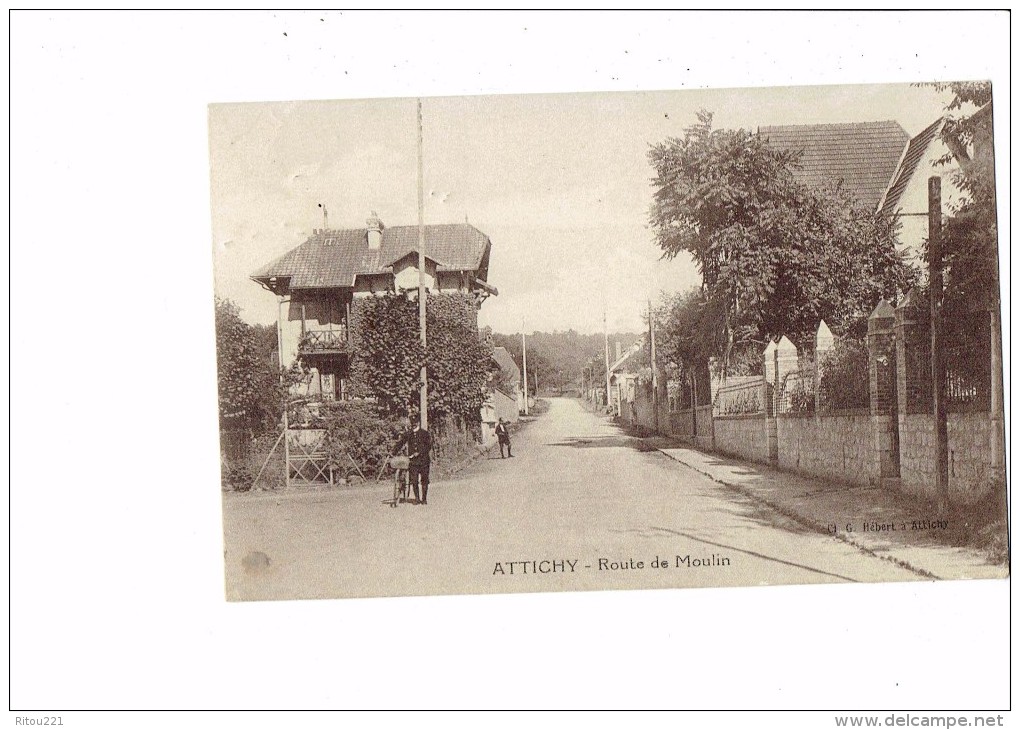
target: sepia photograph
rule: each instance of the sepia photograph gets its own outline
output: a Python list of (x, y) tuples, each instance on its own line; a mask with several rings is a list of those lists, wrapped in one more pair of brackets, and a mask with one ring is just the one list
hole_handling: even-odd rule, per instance
[(213, 104), (209, 119), (226, 597), (231, 601), (996, 578), (1008, 576), (1002, 375), (991, 84), (979, 80), (912, 84)]
[(189, 719), (233, 728), (393, 727), (409, 709), (425, 727), (656, 728), (1008, 727), (1011, 707), (1011, 152), (1010, 12), (1006, 11), (634, 11), (190, 10), (50, 11), (10, 12), (9, 499), (9, 719), (14, 726), (173, 730)]

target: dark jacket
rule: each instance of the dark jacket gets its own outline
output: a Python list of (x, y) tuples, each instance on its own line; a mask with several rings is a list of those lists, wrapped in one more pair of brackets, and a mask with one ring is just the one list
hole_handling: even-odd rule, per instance
[(495, 430), (495, 433), (499, 441), (503, 443), (510, 443), (509, 433), (505, 425), (501, 423), (497, 423)]
[(408, 430), (401, 437), (394, 448), (394, 453), (399, 452), (406, 444), (411, 464), (422, 465), (430, 463), (430, 453), (432, 446), (432, 437), (426, 429)]

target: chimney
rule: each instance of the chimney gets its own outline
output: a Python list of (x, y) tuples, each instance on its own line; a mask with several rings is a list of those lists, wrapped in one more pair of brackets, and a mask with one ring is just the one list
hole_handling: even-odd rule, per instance
[(373, 250), (377, 250), (381, 247), (382, 233), (384, 226), (382, 222), (375, 211), (372, 211), (366, 222), (368, 242), (369, 249)]
[(620, 359), (622, 354), (621, 349), (621, 342), (616, 340), (615, 346), (616, 362)]

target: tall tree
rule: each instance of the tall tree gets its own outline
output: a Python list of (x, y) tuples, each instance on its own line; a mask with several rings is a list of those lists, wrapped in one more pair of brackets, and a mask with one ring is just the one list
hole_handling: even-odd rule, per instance
[(945, 228), (942, 248), (946, 287), (945, 298), (951, 321), (966, 320), (968, 314), (983, 307), (998, 307), (997, 234), (996, 203), (992, 141), (991, 84), (987, 82), (955, 82), (942, 84), (931, 84), (937, 91), (948, 91), (951, 96), (945, 106), (946, 120), (940, 135), (949, 152), (936, 163), (942, 166), (955, 165), (950, 174), (951, 182), (964, 193), (963, 199), (953, 210)]
[(908, 286), (915, 275), (895, 251), (895, 221), (881, 220), (862, 207), (844, 189), (816, 190), (802, 185), (792, 176), (797, 154), (771, 147), (764, 138), (745, 130), (713, 130), (711, 112), (702, 111), (682, 138), (670, 138), (651, 147), (648, 157), (655, 171), (651, 222), (658, 244), (667, 259), (687, 252), (693, 259), (703, 280), (698, 308), (699, 339), (721, 357), (724, 373), (741, 351), (760, 350), (769, 338), (785, 335), (805, 341), (820, 318), (845, 329), (862, 322), (880, 296), (893, 297), (898, 287)]
[(241, 319), (239, 307), (230, 300), (215, 298), (215, 318), (220, 426), (229, 429), (252, 429), (259, 432), (272, 428), (279, 420), (282, 404), (278, 385), (279, 375), (278, 366), (269, 358), (269, 353), (275, 354), (275, 341), (267, 353), (268, 332), (260, 327), (247, 324)]

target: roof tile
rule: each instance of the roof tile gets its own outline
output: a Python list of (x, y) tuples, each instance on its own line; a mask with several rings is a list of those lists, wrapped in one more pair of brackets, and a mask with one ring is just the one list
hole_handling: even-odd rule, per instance
[(882, 202), (882, 206), (879, 212), (885, 214), (893, 214), (897, 209), (901, 198), (926, 151), (941, 130), (944, 119), (940, 118), (921, 132), (911, 140), (894, 176), (892, 183)]
[(801, 156), (793, 171), (795, 178), (812, 187), (823, 187), (841, 182), (859, 200), (874, 210), (888, 187), (910, 137), (896, 121), (874, 122), (807, 125), (767, 126), (759, 128), (759, 134), (768, 139), (772, 145), (781, 149), (800, 152)]
[[(289, 278), (291, 289), (353, 286), (357, 274), (387, 273), (391, 264), (418, 249), (418, 226), (396, 226), (384, 229), (380, 249), (369, 249), (366, 229), (319, 229), (302, 244), (252, 274), (251, 279)], [(425, 226), (425, 254), (440, 265), (440, 270), (478, 270), (482, 265), (491, 240), (474, 226), (465, 223), (431, 225)]]

